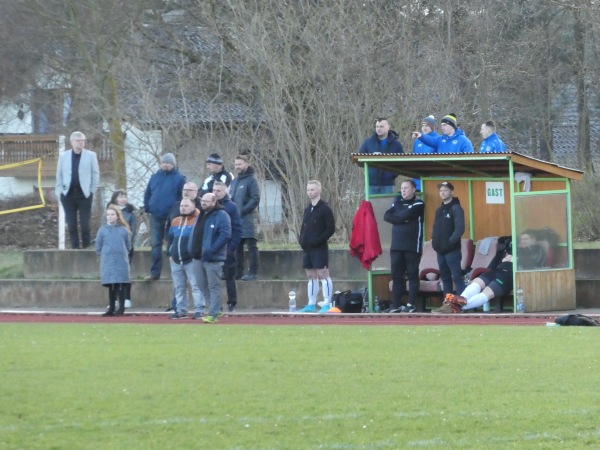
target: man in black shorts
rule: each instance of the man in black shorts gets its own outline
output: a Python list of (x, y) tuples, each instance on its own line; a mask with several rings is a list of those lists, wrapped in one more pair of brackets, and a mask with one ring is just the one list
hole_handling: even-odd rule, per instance
[(479, 307), (495, 297), (501, 297), (509, 293), (513, 288), (512, 242), (509, 241), (506, 245), (505, 253), (499, 263), (492, 262), (490, 266), (495, 268), (489, 270), (473, 280), (465, 289), (460, 296), (451, 293), (447, 294), (445, 299), (441, 307), (431, 312), (435, 314), (447, 314), (460, 313), (465, 310)]
[(319, 279), (322, 286), (322, 292), (324, 303), (318, 313), (325, 313), (329, 310), (333, 291), (332, 281), (329, 274), (328, 249), (328, 241), (335, 232), (335, 221), (333, 213), (328, 204), (321, 200), (321, 183), (315, 179), (307, 182), (307, 194), (311, 203), (305, 208), (299, 239), (299, 243), (304, 252), (303, 257), (303, 267), (306, 271), (308, 279), (308, 304), (297, 312), (304, 313), (316, 312), (317, 297), (319, 290)]

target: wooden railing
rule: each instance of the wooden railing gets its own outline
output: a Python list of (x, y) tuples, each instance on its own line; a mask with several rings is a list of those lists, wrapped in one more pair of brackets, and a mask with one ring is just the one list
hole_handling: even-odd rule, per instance
[(0, 135), (0, 163), (2, 165), (21, 162), (37, 158), (41, 158), (45, 161), (56, 161), (59, 150), (59, 137), (56, 135)]
[[(40, 158), (46, 162), (56, 162), (58, 158), (59, 148), (59, 135), (0, 135), (0, 165), (4, 165), (26, 161), (33, 159)], [(107, 139), (103, 139), (98, 149), (94, 149), (100, 162), (104, 161), (109, 162), (113, 160), (113, 151)], [(70, 148), (67, 140), (66, 144), (68, 149)]]

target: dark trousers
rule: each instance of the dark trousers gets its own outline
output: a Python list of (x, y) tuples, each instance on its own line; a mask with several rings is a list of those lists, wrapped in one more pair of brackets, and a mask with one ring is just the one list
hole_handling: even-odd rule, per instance
[(443, 292), (444, 296), (449, 293), (453, 292), (455, 285), (457, 294), (461, 294), (464, 290), (466, 286), (464, 280), (464, 275), (461, 266), (462, 254), (460, 249), (456, 250), (446, 254), (442, 254), (438, 253), (437, 256), (438, 265), (440, 270), (440, 276), (443, 286)]
[(159, 278), (162, 270), (163, 257), (162, 253), (163, 249), (163, 244), (165, 237), (165, 228), (167, 220), (166, 218), (162, 219), (158, 219), (151, 215), (150, 218), (150, 229), (151, 249), (151, 253), (152, 267), (151, 265), (150, 275)]
[(77, 223), (78, 223), (78, 215), (81, 229), (81, 240), (82, 248), (87, 248), (90, 244), (90, 223), (93, 200), (93, 194), (86, 198), (81, 189), (71, 190), (65, 195), (61, 194), (60, 198), (64, 211), (72, 248), (76, 249), (80, 248), (80, 242)]
[(236, 253), (237, 266), (236, 271), (236, 277), (238, 278), (242, 276), (244, 272), (244, 245), (247, 245), (248, 261), (249, 266), (248, 275), (258, 275), (258, 264), (259, 254), (257, 246), (257, 239), (253, 238), (242, 238), (240, 243), (237, 248)]
[(123, 312), (124, 310), (124, 303), (126, 290), (126, 284), (122, 283), (116, 283), (107, 285), (109, 294), (109, 312), (115, 312), (116, 301), (118, 298), (119, 302), (119, 306), (118, 311)]
[(228, 299), (226, 304), (233, 306), (237, 306), (237, 291), (235, 277), (236, 279), (236, 266), (237, 266), (235, 254), (228, 254), (223, 269)]
[(405, 273), (409, 285), (407, 302), (416, 305), (420, 285), (419, 278), (419, 266), (421, 258), (420, 253), (390, 250), (390, 253), (393, 284), (392, 292), (393, 308), (397, 308), (401, 306), (402, 295), (405, 291)]

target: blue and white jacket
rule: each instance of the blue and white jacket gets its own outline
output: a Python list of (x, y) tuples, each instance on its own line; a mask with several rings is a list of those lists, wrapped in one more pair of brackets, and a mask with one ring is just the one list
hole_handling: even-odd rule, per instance
[[(436, 153), (436, 148), (429, 146), (420, 140), (415, 138), (413, 145), (413, 151), (412, 149), (413, 154), (431, 154)], [(432, 138), (436, 138), (440, 136), (436, 131), (433, 131), (426, 135), (427, 136)]]
[(489, 136), (481, 142), (479, 149), (479, 153), (501, 153), (506, 151), (506, 146), (503, 142), (497, 135), (495, 132)]
[(474, 152), (472, 144), (468, 138), (466, 137), (461, 129), (456, 129), (455, 133), (451, 136), (439, 135), (436, 137), (432, 137), (429, 135), (420, 135), (422, 136), (416, 139), (419, 140), (427, 145), (436, 149), (438, 154), (451, 153), (472, 153)]

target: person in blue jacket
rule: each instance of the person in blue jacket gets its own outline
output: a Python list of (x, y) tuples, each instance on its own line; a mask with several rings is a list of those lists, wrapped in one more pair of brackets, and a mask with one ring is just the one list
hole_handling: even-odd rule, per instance
[[(378, 154), (386, 153), (387, 154), (404, 153), (402, 145), (399, 139), (398, 133), (390, 129), (391, 128), (387, 118), (377, 118), (375, 125), (375, 131), (372, 136), (365, 140), (359, 149), (359, 153)], [(393, 193), (394, 189), (396, 174), (374, 167), (369, 167), (369, 194), (380, 194)]]
[[(434, 115), (430, 115), (422, 119), (421, 124), (421, 133), (430, 137), (434, 138), (440, 135), (435, 131), (436, 125), (436, 121)], [(436, 149), (427, 145), (423, 142), (419, 140), (415, 139), (413, 143), (413, 147), (412, 154), (431, 154), (436, 153)], [(415, 178), (414, 180), (416, 191), (421, 191), (421, 183), (420, 179)]]
[(452, 113), (443, 117), (441, 121), (441, 127), (442, 135), (433, 137), (417, 132), (413, 132), (413, 137), (427, 145), (436, 149), (438, 154), (453, 153), (474, 153), (473, 145), (458, 126), (456, 115)]
[(223, 265), (227, 258), (227, 248), (232, 234), (231, 220), (224, 207), (217, 202), (217, 197), (212, 193), (208, 193), (201, 197), (202, 214), (196, 223), (192, 236), (192, 252), (194, 259), (199, 260), (198, 280), (203, 297), (209, 304), (208, 315), (202, 317), (202, 321), (208, 323), (217, 322), (221, 314), (221, 277)]
[(219, 204), (223, 206), (231, 221), (231, 237), (227, 245), (227, 257), (224, 264), (223, 271), (223, 277), (225, 281), (227, 292), (227, 298), (228, 312), (233, 312), (237, 304), (237, 290), (235, 277), (237, 264), (236, 259), (236, 250), (242, 239), (242, 221), (237, 207), (231, 200), (228, 194), (226, 182), (215, 180), (212, 186), (212, 190), (217, 198)]
[(171, 153), (167, 153), (161, 157), (161, 169), (151, 176), (144, 194), (144, 212), (150, 215), (150, 229), (152, 266), (149, 275), (145, 277), (146, 282), (159, 279), (162, 271), (162, 249), (170, 211), (175, 202), (181, 201), (183, 188), (186, 180), (184, 176), (177, 170), (175, 156)]
[(497, 136), (495, 123), (491, 120), (490, 120), (482, 124), (480, 133), (483, 139), (480, 145), (479, 150), (480, 153), (500, 153), (506, 151), (506, 146), (501, 139)]

